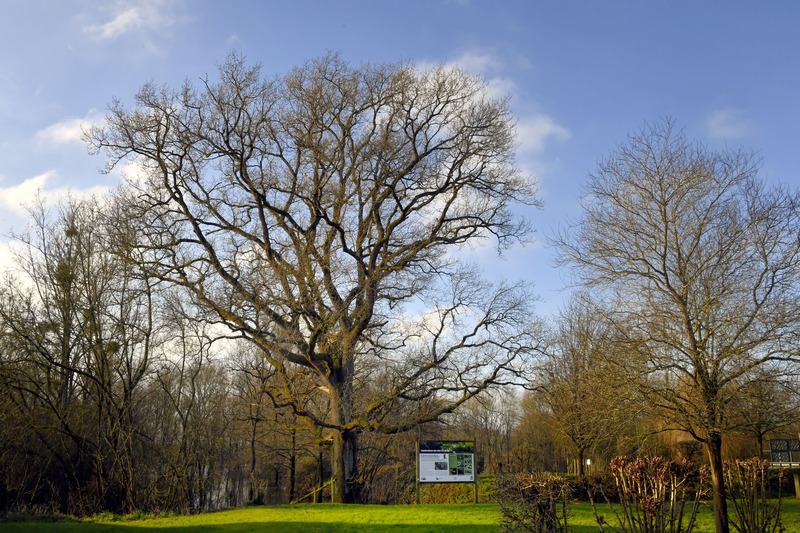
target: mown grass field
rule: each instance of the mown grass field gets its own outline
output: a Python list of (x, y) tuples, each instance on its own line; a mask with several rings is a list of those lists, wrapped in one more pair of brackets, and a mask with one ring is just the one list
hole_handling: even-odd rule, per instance
[[(310, 505), (267, 507), (255, 507), (190, 516), (140, 517), (117, 517), (106, 515), (83, 520), (64, 518), (50, 520), (12, 521), (0, 522), (0, 531), (11, 533), (92, 533), (96, 532), (129, 533), (187, 532), (192, 533), (218, 532), (223, 533), (266, 532), (288, 533), (309, 532), (313, 533), (364, 532), (389, 533), (414, 532), (444, 532), (499, 532), (500, 511), (495, 504), (401, 505), (389, 506), (320, 504)], [(571, 507), (570, 523), (573, 533), (593, 533), (598, 531), (590, 506), (586, 504), (576, 504)], [(786, 499), (783, 503), (783, 518), (787, 533), (800, 533), (800, 500)], [(707, 507), (700, 515), (695, 533), (714, 533), (713, 516)], [(607, 511), (606, 518), (613, 521), (613, 514)]]

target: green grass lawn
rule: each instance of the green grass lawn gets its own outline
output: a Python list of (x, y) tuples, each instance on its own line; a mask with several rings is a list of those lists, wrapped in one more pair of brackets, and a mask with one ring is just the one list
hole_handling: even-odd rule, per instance
[[(57, 521), (8, 521), (0, 523), (0, 530), (9, 533), (60, 533), (83, 532), (137, 533), (176, 532), (200, 533), (207, 532), (233, 533), (256, 532), (378, 532), (416, 532), (499, 532), (500, 512), (495, 504), (401, 505), (390, 506), (360, 505), (309, 504), (295, 506), (255, 507), (190, 516), (119, 518), (106, 515), (82, 520), (65, 518)], [(586, 504), (571, 505), (570, 523), (573, 533), (593, 533), (598, 531), (590, 506)], [(786, 498), (783, 502), (783, 519), (787, 532), (800, 532), (800, 500)], [(695, 533), (714, 533), (713, 517), (709, 509), (703, 508)], [(606, 519), (613, 520), (613, 513), (605, 512)]]

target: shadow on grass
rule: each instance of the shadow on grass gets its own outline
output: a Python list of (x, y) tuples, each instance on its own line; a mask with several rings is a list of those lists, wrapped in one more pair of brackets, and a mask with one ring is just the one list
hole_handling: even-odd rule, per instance
[[(102, 532), (113, 533), (174, 533), (178, 532), (197, 533), (252, 533), (256, 532), (283, 533), (331, 533), (346, 532), (437, 533), (462, 533), (466, 531), (480, 533), (499, 532), (499, 527), (494, 525), (472, 524), (446, 525), (442, 524), (416, 525), (354, 524), (315, 522), (251, 522), (227, 524), (175, 526), (149, 526), (140, 521), (136, 524), (83, 522), (78, 520), (65, 520), (56, 522), (0, 522), (0, 529), (5, 533), (96, 533)], [(575, 532), (583, 533), (580, 529)]]
[[(475, 532), (479, 533), (500, 532), (498, 523), (487, 523), (486, 514), (495, 512), (494, 507), (482, 505), (475, 516), (470, 516), (471, 506), (442, 506), (417, 508), (405, 506), (396, 507), (397, 515), (389, 517), (378, 515), (373, 518), (368, 515), (370, 511), (391, 509), (375, 507), (351, 508), (336, 506), (282, 509), (247, 509), (207, 514), (209, 518), (216, 517), (216, 523), (185, 522), (203, 519), (203, 515), (146, 518), (130, 520), (122, 518), (118, 521), (93, 519), (81, 520), (65, 516), (49, 517), (19, 517), (15, 520), (0, 520), (0, 532), (5, 533), (175, 533), (179, 532), (196, 533), (217, 532), (221, 533), (272, 532), (277, 533), (318, 532), (331, 533), (347, 532), (436, 533)], [(588, 506), (576, 505), (570, 520), (570, 533), (596, 533), (598, 529)], [(783, 524), (787, 532), (800, 532), (800, 499), (785, 498), (782, 507)], [(708, 508), (702, 508), (695, 533), (714, 533), (713, 516)], [(314, 517), (297, 515), (293, 520), (283, 516), (270, 516), (271, 512), (317, 512)], [(264, 516), (241, 515), (249, 511), (265, 512)], [(430, 513), (433, 508), (437, 513)]]

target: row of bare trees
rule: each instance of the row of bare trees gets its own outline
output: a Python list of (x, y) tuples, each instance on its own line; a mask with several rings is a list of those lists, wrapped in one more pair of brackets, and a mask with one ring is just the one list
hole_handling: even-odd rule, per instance
[(108, 229), (109, 210), (93, 201), (69, 200), (51, 211), (41, 204), (32, 209), (29, 231), (17, 236), (16, 270), (5, 274), (0, 292), (0, 418), (0, 495), (3, 509), (32, 509), (83, 514), (102, 511), (127, 512), (139, 509), (193, 512), (257, 501), (281, 501), (294, 496), (296, 470), (310, 458), (319, 459), (312, 429), (286, 410), (276, 409), (265, 393), (274, 375), (265, 371), (263, 359), (239, 342), (220, 346), (222, 338), (187, 299), (173, 289), (148, 277), (135, 265), (120, 259), (119, 244)]
[[(331, 477), (332, 434), (281, 403), (282, 383), (267, 359), (249, 343), (216, 326), (180, 290), (149, 278), (123, 255), (116, 237), (113, 205), (72, 199), (50, 208), (41, 202), (31, 208), (28, 231), (16, 236), (15, 269), (4, 274), (0, 303), (0, 418), (0, 510), (5, 511), (64, 512), (81, 515), (107, 511), (127, 514), (133, 510), (199, 512), (249, 503), (279, 503), (298, 499), (326, 482)], [(361, 438), (359, 471), (364, 501), (391, 502), (408, 501), (413, 480), (413, 439), (473, 433), (486, 444), (487, 458), (500, 456), (500, 437), (508, 441), (513, 425), (511, 405), (491, 396), (469, 408), (461, 430), (440, 423), (400, 437), (371, 432)], [(292, 375), (302, 409), (324, 420), (331, 407), (309, 376), (300, 371)], [(390, 416), (401, 422), (433, 407), (409, 403), (410, 415), (399, 410)], [(373, 388), (364, 392), (363, 401), (382, 392)]]
[[(590, 291), (596, 301), (603, 302), (592, 311), (612, 337), (611, 350), (616, 377), (636, 384), (643, 406), (664, 421), (666, 428), (682, 431), (704, 446), (711, 472), (717, 533), (728, 533), (727, 491), (723, 470), (723, 438), (740, 425), (753, 428), (766, 418), (750, 406), (751, 398), (767, 399), (786, 376), (796, 376), (800, 356), (800, 193), (782, 186), (767, 184), (759, 175), (759, 160), (745, 152), (727, 149), (715, 151), (690, 140), (668, 119), (634, 133), (599, 163), (585, 185), (582, 215), (551, 239), (560, 252), (560, 264), (571, 268), (577, 284)], [(778, 417), (791, 413), (794, 406), (778, 399), (771, 411)], [(592, 347), (580, 349), (588, 358)], [(571, 340), (565, 350), (573, 351)], [(605, 334), (590, 336), (602, 340)]]

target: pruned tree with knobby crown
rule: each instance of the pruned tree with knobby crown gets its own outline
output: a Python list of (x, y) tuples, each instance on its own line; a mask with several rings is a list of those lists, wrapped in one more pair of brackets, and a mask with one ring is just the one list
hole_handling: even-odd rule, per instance
[(742, 381), (762, 367), (778, 360), (797, 365), (800, 314), (800, 200), (797, 193), (778, 186), (768, 186), (758, 177), (758, 161), (742, 151), (713, 151), (689, 141), (667, 120), (637, 132), (600, 162), (586, 184), (582, 216), (567, 230), (551, 239), (559, 247), (561, 264), (572, 266), (580, 284), (614, 293), (617, 304), (614, 320), (622, 326), (634, 349), (644, 357), (646, 374), (641, 381), (650, 401), (674, 425), (705, 445), (711, 469), (717, 533), (729, 532), (722, 454), (723, 435), (733, 427), (732, 402)]
[[(271, 393), (277, 406), (289, 406), (329, 432), (333, 442), (333, 467), (339, 501), (358, 501), (358, 434), (363, 431), (400, 432), (449, 412), (491, 385), (522, 381), (523, 359), (538, 347), (537, 328), (531, 324), (530, 296), (524, 286), (488, 282), (459, 260), (459, 251), (493, 237), (499, 250), (530, 235), (530, 226), (514, 211), (519, 205), (538, 206), (535, 183), (514, 165), (515, 129), (507, 101), (491, 97), (482, 81), (457, 69), (442, 67), (421, 71), (408, 64), (351, 66), (333, 53), (270, 80), (236, 54), (220, 65), (218, 80), (205, 79), (197, 87), (188, 82), (176, 91), (146, 83), (137, 94), (132, 110), (114, 100), (105, 124), (86, 133), (90, 146), (109, 155), (109, 168), (132, 159), (145, 170), (146, 178), (131, 182), (120, 195), (127, 206), (131, 249), (142, 255), (144, 268), (161, 279), (184, 287), (231, 331), (254, 342), (278, 374), (281, 386)], [(327, 396), (328, 408), (325, 413), (306, 411), (296, 399), (311, 392)], [(314, 380), (313, 391), (296, 389), (298, 371)], [(391, 414), (399, 411), (414, 414), (399, 420)]]

